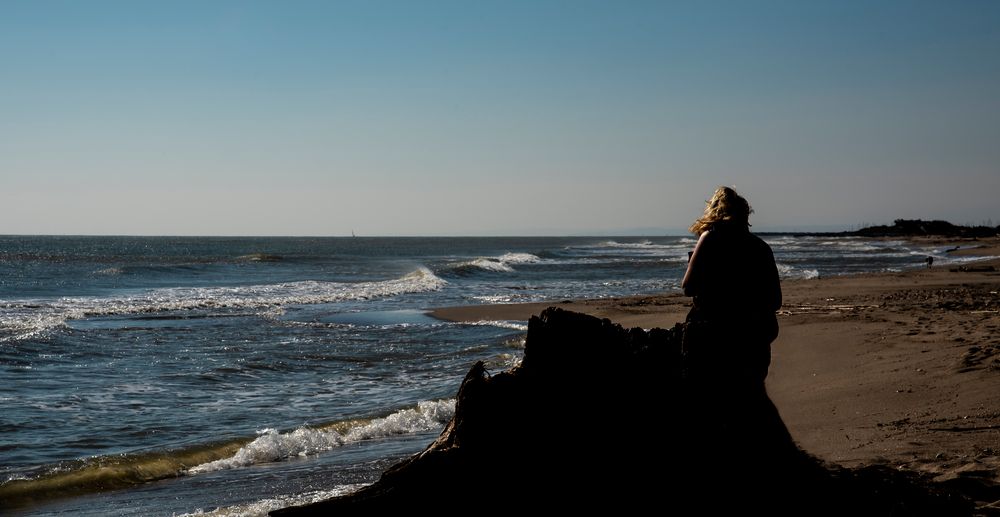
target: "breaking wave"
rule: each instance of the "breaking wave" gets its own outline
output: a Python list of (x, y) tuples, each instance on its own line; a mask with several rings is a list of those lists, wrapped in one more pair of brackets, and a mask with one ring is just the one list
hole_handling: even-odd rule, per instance
[(454, 413), (454, 399), (420, 402), (416, 408), (405, 409), (385, 417), (368, 420), (354, 420), (317, 428), (302, 427), (290, 432), (282, 433), (274, 429), (266, 429), (258, 433), (258, 437), (242, 447), (231, 457), (208, 462), (188, 469), (188, 475), (242, 467), (292, 458), (312, 455), (351, 443), (366, 440), (433, 430), (450, 420)]
[(780, 263), (777, 266), (780, 278), (785, 279), (816, 279), (820, 277), (820, 272), (816, 269), (804, 269)]
[(493, 272), (510, 273), (515, 271), (513, 265), (521, 264), (536, 263), (542, 260), (540, 257), (529, 253), (507, 253), (497, 257), (482, 257), (456, 264), (451, 269), (460, 273), (478, 270)]
[(128, 487), (162, 479), (242, 467), (320, 453), (346, 444), (434, 430), (448, 422), (454, 414), (455, 399), (419, 402), (415, 407), (402, 409), (384, 417), (339, 421), (315, 427), (304, 427), (282, 433), (270, 428), (260, 431), (257, 437), (236, 438), (220, 442), (196, 445), (180, 449), (94, 457), (47, 467), (44, 472), (21, 473), (12, 475), (0, 483), (0, 508), (53, 498)]
[(104, 298), (68, 297), (52, 300), (35, 300), (13, 301), (0, 304), (0, 342), (34, 337), (49, 330), (65, 325), (68, 320), (107, 316), (149, 314), (175, 311), (244, 309), (270, 311), (290, 305), (358, 301), (439, 290), (448, 283), (425, 268), (420, 268), (402, 277), (390, 280), (353, 283), (314, 281), (303, 281), (264, 285), (220, 287), (167, 288), (151, 290), (131, 296)]

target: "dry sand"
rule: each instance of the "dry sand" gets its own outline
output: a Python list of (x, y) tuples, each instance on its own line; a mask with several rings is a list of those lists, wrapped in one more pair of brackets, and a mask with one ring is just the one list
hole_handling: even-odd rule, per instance
[[(772, 363), (767, 382), (768, 390), (796, 442), (805, 450), (822, 459), (847, 466), (882, 464), (932, 474), (939, 481), (969, 478), (1000, 485), (1000, 273), (1000, 260), (988, 260), (969, 265), (966, 271), (954, 271), (954, 266), (937, 266), (899, 273), (869, 274), (783, 282), (784, 305), (779, 313), (780, 335), (772, 346)], [(560, 300), (542, 303), (442, 308), (432, 312), (438, 318), (457, 321), (494, 320), (526, 320), (552, 305), (609, 319), (626, 327), (669, 327), (683, 320), (691, 300), (678, 294), (600, 300)], [(959, 254), (1000, 256), (1000, 241), (957, 242)], [(991, 265), (996, 271), (970, 271)]]

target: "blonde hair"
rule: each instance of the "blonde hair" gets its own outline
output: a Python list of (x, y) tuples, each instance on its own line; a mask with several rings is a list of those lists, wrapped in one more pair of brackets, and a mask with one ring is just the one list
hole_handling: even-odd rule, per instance
[(706, 203), (704, 214), (691, 225), (689, 229), (694, 235), (699, 235), (711, 229), (714, 224), (721, 222), (741, 223), (749, 228), (749, 216), (753, 211), (746, 199), (740, 196), (733, 188), (722, 186), (717, 188), (712, 197)]

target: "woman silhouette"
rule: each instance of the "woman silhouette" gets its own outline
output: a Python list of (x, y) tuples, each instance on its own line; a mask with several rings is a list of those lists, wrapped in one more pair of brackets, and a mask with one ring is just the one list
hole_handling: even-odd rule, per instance
[(719, 187), (707, 203), (704, 213), (689, 229), (700, 238), (690, 256), (682, 285), (685, 295), (693, 297), (693, 305), (686, 319), (684, 342), (686, 373), (693, 380), (712, 378), (713, 384), (752, 386), (762, 387), (770, 362), (770, 344), (778, 335), (776, 313), (782, 301), (779, 277), (771, 248), (761, 239), (750, 232), (749, 216), (752, 210), (747, 200), (728, 187)]
[[(770, 363), (770, 344), (778, 335), (776, 312), (782, 300), (778, 274), (771, 247), (749, 231), (749, 216), (752, 210), (748, 202), (731, 188), (719, 187), (708, 202), (703, 215), (689, 228), (698, 238), (682, 283), (685, 294), (693, 297), (693, 304), (683, 328), (682, 341), (683, 353), (682, 404), (684, 419), (689, 424), (678, 433), (684, 445), (679, 457), (694, 479), (704, 480), (718, 475), (716, 464), (721, 461), (754, 466), (755, 473), (730, 494), (734, 513), (747, 507), (773, 508), (779, 515), (792, 514), (774, 508), (774, 487), (791, 485), (804, 470), (795, 467), (803, 458), (766, 391), (765, 381)], [(716, 461), (705, 461), (705, 452), (720, 448), (725, 450)], [(695, 494), (701, 489), (697, 482), (684, 486)], [(713, 489), (705, 497), (719, 497)]]

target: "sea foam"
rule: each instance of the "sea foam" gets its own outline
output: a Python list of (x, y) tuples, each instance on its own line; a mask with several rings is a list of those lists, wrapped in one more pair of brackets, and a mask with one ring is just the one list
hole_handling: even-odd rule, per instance
[(487, 326), (519, 331), (526, 332), (528, 328), (527, 324), (513, 320), (478, 320), (480, 321), (465, 322), (461, 323), (464, 325), (475, 326)]
[[(43, 500), (54, 495), (80, 494), (112, 488), (126, 488), (162, 479), (242, 467), (320, 453), (346, 444), (438, 429), (454, 416), (455, 399), (419, 402), (415, 407), (399, 410), (385, 417), (340, 421), (316, 428), (304, 427), (283, 433), (270, 429), (261, 430), (256, 438), (237, 438), (215, 443), (196, 443), (179, 449), (146, 451), (88, 458), (35, 469), (31, 472), (10, 472), (0, 482), (0, 507), (19, 501)], [(240, 515), (236, 512), (221, 515)]]
[(422, 267), (402, 277), (388, 280), (352, 283), (317, 281), (305, 281), (247, 286), (172, 288), (155, 289), (130, 296), (97, 298), (79, 297), (66, 297), (55, 300), (29, 300), (9, 302), (0, 307), (0, 341), (26, 339), (65, 325), (67, 321), (92, 317), (131, 315), (176, 311), (244, 309), (272, 313), (287, 305), (328, 303), (365, 300), (438, 290), (448, 283), (427, 269)]
[(366, 484), (350, 484), (348, 485), (341, 485), (329, 490), (312, 491), (298, 494), (265, 499), (251, 503), (219, 508), (207, 511), (201, 510), (181, 515), (177, 517), (266, 517), (269, 512), (277, 509), (314, 503), (348, 494), (366, 486)]
[(535, 255), (528, 253), (509, 253), (511, 252), (495, 257), (481, 257), (456, 264), (452, 269), (459, 272), (473, 270), (477, 269), (492, 272), (511, 273), (515, 271), (513, 265), (535, 263), (539, 262), (543, 259)]
[(778, 263), (777, 267), (779, 275), (782, 279), (816, 279), (820, 277), (820, 272), (816, 269), (806, 269), (798, 268), (786, 264)]

